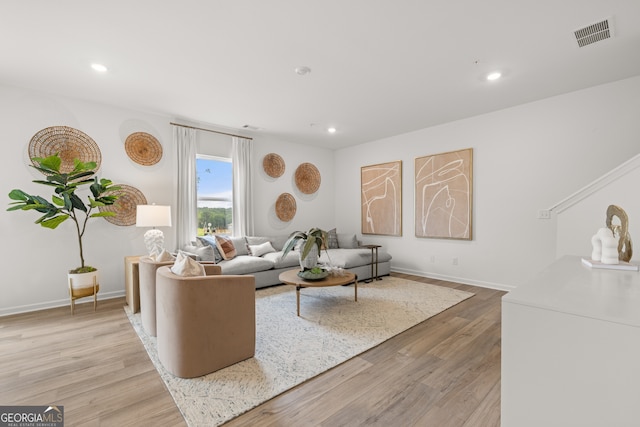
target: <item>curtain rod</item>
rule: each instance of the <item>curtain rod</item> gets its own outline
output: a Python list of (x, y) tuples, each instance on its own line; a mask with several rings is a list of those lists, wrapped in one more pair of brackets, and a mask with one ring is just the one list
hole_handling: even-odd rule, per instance
[(170, 126), (171, 125), (187, 128), (188, 128), (205, 131), (220, 134), (229, 136), (242, 138), (250, 140), (253, 140), (253, 138), (245, 136), (234, 134), (217, 131), (203, 128), (186, 125), (170, 122)]

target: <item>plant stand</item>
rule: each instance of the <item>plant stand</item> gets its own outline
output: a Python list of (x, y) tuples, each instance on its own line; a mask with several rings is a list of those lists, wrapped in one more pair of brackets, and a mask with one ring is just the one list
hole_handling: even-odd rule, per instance
[[(70, 303), (71, 314), (74, 315), (75, 303), (76, 299), (92, 296), (94, 297), (94, 311), (96, 311), (97, 305), (97, 294), (99, 290), (99, 285), (97, 282), (97, 274), (87, 273), (79, 275), (73, 274), (68, 274)], [(86, 285), (86, 279), (82, 280), (79, 276), (86, 276), (91, 274), (90, 281), (88, 286)], [(81, 285), (83, 281), (85, 284)]]

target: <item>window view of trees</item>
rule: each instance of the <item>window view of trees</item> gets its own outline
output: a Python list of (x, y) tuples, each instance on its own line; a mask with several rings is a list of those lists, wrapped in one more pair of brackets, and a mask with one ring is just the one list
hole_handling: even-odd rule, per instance
[(196, 161), (197, 187), (197, 195), (198, 235), (213, 234), (231, 234), (232, 226), (232, 166), (231, 159), (210, 156), (198, 155)]
[(231, 234), (232, 214), (232, 208), (218, 208), (198, 207), (197, 211), (198, 213), (198, 235), (211, 234)]

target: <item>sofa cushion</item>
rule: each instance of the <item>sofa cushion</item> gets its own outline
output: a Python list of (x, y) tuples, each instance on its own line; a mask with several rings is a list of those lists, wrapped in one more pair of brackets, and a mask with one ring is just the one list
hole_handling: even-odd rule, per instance
[(329, 249), (335, 249), (339, 248), (338, 238), (336, 228), (333, 228), (327, 232), (328, 234), (328, 240), (327, 245)]
[(247, 236), (246, 239), (248, 245), (255, 245), (263, 243), (268, 241), (272, 244), (273, 248), (277, 251), (281, 251), (288, 238), (287, 234), (280, 236)]
[[(337, 249), (330, 249), (327, 251), (322, 251), (321, 255), (319, 259), (319, 263), (326, 263), (336, 267), (347, 268), (347, 269), (370, 264), (372, 259), (371, 250), (367, 249), (348, 249), (341, 248)], [(378, 255), (378, 262), (380, 263), (390, 261), (392, 256), (381, 250)]]
[(234, 244), (230, 237), (220, 235), (216, 235), (215, 238), (217, 247), (219, 252), (222, 256), (224, 260), (228, 260), (232, 259), (236, 256), (237, 252)]
[(338, 246), (339, 248), (348, 249), (354, 249), (358, 247), (358, 243), (357, 238), (355, 234), (337, 233)]
[(290, 267), (300, 267), (299, 256), (299, 252), (290, 251), (283, 259), (282, 255), (282, 251), (274, 252), (263, 255), (263, 258), (272, 262), (275, 269), (278, 269)]
[(246, 238), (244, 236), (242, 237), (230, 237), (231, 241), (232, 242), (234, 246), (236, 251), (236, 255), (249, 255), (248, 247)]
[(265, 236), (246, 236), (245, 238), (247, 243), (249, 246), (262, 244), (266, 242), (270, 242), (270, 238)]
[(197, 260), (199, 261), (216, 262), (214, 249), (210, 246), (206, 245), (207, 246), (185, 245), (181, 250), (195, 255)]
[(196, 241), (199, 246), (209, 246), (213, 247), (214, 257), (213, 261), (217, 263), (223, 259), (217, 247), (215, 237), (210, 235), (206, 235), (204, 236), (198, 236)]
[(249, 249), (249, 255), (259, 257), (269, 253), (276, 252), (275, 250), (269, 241), (260, 244), (254, 245), (248, 245)]
[(228, 260), (224, 260), (219, 263), (223, 275), (233, 275), (250, 274), (261, 271), (269, 270), (273, 268), (274, 264), (272, 261), (263, 258), (246, 255), (239, 255), (232, 259)]

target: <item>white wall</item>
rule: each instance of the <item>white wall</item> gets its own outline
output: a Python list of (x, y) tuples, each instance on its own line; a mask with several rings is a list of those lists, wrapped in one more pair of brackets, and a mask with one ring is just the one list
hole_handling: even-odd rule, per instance
[[(83, 131), (97, 143), (101, 151), (102, 161), (98, 176), (110, 179), (116, 183), (130, 185), (140, 190), (146, 197), (149, 203), (168, 204), (172, 203), (172, 154), (170, 149), (171, 133), (169, 122), (166, 118), (7, 87), (0, 85), (0, 114), (3, 132), (3, 167), (0, 171), (0, 191), (7, 207), (11, 200), (6, 196), (14, 187), (50, 199), (50, 190), (30, 181), (43, 178), (40, 174), (29, 167), (28, 148), (32, 136), (41, 129), (51, 126), (69, 126)], [(68, 304), (66, 272), (80, 265), (76, 237), (72, 221), (67, 221), (55, 230), (46, 229), (32, 224), (38, 217), (37, 212), (8, 212), (0, 208), (0, 231), (3, 243), (0, 247), (3, 275), (0, 314), (31, 310), (55, 305)], [(143, 233), (147, 230), (129, 226), (117, 226), (100, 218), (90, 220), (84, 239), (85, 262), (100, 269), (101, 298), (124, 294), (124, 256), (144, 253)], [(127, 136), (135, 131), (145, 131), (154, 135), (163, 146), (163, 157), (159, 163), (149, 167), (138, 165), (129, 159), (123, 146)], [(167, 234), (167, 244), (173, 245), (172, 236)]]
[[(627, 213), (629, 220), (629, 231), (632, 241), (637, 240), (640, 235), (640, 197), (637, 189), (640, 182), (640, 156), (637, 156), (633, 163), (636, 167), (609, 184), (599, 189), (583, 199), (558, 213), (557, 218), (557, 255), (561, 256), (566, 254), (590, 257), (592, 249), (591, 238), (599, 228), (606, 227), (606, 211), (609, 205), (616, 205), (620, 207)], [(635, 254), (632, 259), (636, 261), (640, 258), (637, 247), (635, 247)]]
[[(3, 132), (3, 166), (0, 170), (0, 194), (5, 196), (5, 208), (12, 201), (6, 196), (14, 187), (49, 198), (50, 193), (40, 185), (30, 182), (42, 177), (29, 167), (28, 146), (33, 135), (41, 129), (51, 126), (69, 126), (87, 133), (98, 145), (103, 156), (99, 176), (108, 178), (119, 184), (127, 184), (139, 189), (150, 203), (173, 204), (175, 197), (175, 156), (172, 144), (171, 118), (128, 110), (0, 85), (0, 121)], [(255, 139), (254, 167), (256, 234), (282, 234), (316, 225), (324, 226), (332, 222), (333, 206), (332, 151), (265, 139)], [(3, 273), (0, 315), (68, 304), (66, 272), (80, 264), (76, 239), (70, 220), (54, 231), (32, 224), (39, 216), (34, 212), (9, 212), (0, 208), (0, 260)], [(124, 256), (146, 253), (142, 237), (146, 230), (130, 226), (116, 226), (103, 219), (92, 219), (84, 239), (86, 264), (100, 268), (100, 298), (124, 295)], [(155, 136), (163, 146), (163, 158), (157, 165), (141, 166), (129, 159), (124, 148), (126, 137), (134, 131), (145, 131)], [(323, 175), (320, 191), (310, 197), (297, 193), (293, 184), (293, 174), (297, 165), (303, 162), (313, 162)], [(197, 135), (200, 153), (230, 157), (231, 138), (200, 131)], [(297, 216), (289, 223), (283, 223), (275, 218), (274, 205), (277, 196), (284, 191), (294, 194), (298, 204)], [(287, 165), (285, 175), (277, 180), (266, 177), (262, 169), (262, 158), (268, 151), (282, 155)], [(174, 231), (164, 228), (166, 248), (174, 248)]]
[[(431, 128), (379, 140), (335, 152), (336, 214), (338, 231), (360, 231), (360, 167), (395, 160), (403, 160), (403, 237), (364, 235), (363, 241), (380, 243), (393, 255), (392, 270), (505, 289), (518, 285), (556, 258), (556, 220), (537, 220), (537, 210), (548, 208), (639, 152), (640, 118), (640, 77), (629, 79)], [(473, 241), (427, 239), (414, 237), (414, 158), (469, 147), (474, 148)], [(458, 265), (453, 265), (453, 258), (458, 258)], [(626, 191), (635, 191), (633, 186)]]
[[(303, 145), (266, 138), (259, 138), (254, 145), (254, 203), (256, 207), (254, 226), (256, 235), (279, 235), (288, 234), (297, 230), (307, 230), (312, 227), (319, 227), (325, 229), (333, 228), (334, 202), (334, 189), (335, 185), (333, 163), (333, 150)], [(297, 189), (294, 178), (296, 169), (299, 165), (306, 162), (311, 163), (317, 167), (321, 178), (320, 186), (317, 192), (312, 194), (304, 194)], [(296, 199), (296, 214), (290, 222), (282, 222), (275, 214), (275, 203), (281, 193), (290, 193)], [(275, 178), (269, 177), (264, 171), (262, 163), (264, 156), (269, 153), (276, 153), (283, 158), (285, 165), (285, 170), (282, 176)]]

